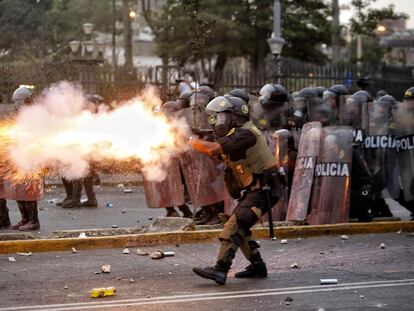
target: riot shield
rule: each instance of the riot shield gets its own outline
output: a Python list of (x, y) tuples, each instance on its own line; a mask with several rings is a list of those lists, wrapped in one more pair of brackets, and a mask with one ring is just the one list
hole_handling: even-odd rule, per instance
[(400, 168), (400, 175), (402, 188), (405, 202), (414, 200), (414, 100), (406, 100), (398, 104), (394, 112), (395, 118), (395, 131), (396, 139), (395, 143), (399, 168)]
[(166, 178), (162, 181), (153, 181), (148, 179), (148, 176), (144, 176), (144, 189), (146, 198), (147, 206), (150, 208), (165, 208), (169, 207), (180, 206), (184, 204), (184, 185), (182, 181), (180, 170), (180, 166), (179, 161), (177, 157), (171, 157), (167, 167), (165, 168), (167, 172)]
[(192, 204), (197, 207), (200, 207), (223, 201), (225, 188), (224, 181), (224, 168), (223, 163), (206, 155), (193, 150), (189, 150), (180, 154), (179, 159), (182, 172), (184, 176), (185, 184), (187, 188)]
[(310, 201), (310, 196), (313, 182), (315, 166), (319, 152), (319, 148), (321, 135), (321, 124), (318, 122), (310, 122), (303, 125), (302, 133), (299, 145), (292, 185), (291, 194), (288, 206), (287, 217), (287, 221), (302, 221), (306, 219), (308, 208)]
[(4, 179), (4, 188), (5, 198), (9, 200), (22, 201), (38, 201), (44, 199), (44, 190), (43, 179), (40, 177), (31, 177), (26, 179), (17, 181), (12, 180), (8, 179), (9, 178)]
[(357, 143), (362, 144), (365, 136), (368, 124), (368, 116), (367, 109), (368, 111), (367, 103), (365, 99), (361, 97), (350, 95), (341, 97), (342, 102), (340, 103), (339, 120), (339, 125), (346, 126), (350, 126), (354, 128), (354, 141)]
[(364, 157), (367, 163), (370, 172), (373, 178), (373, 186), (372, 188), (375, 199), (382, 199), (382, 191), (386, 188), (393, 198), (398, 198), (400, 190), (399, 180), (398, 179), (399, 173), (397, 163), (397, 155), (395, 149), (395, 141), (393, 133), (391, 132), (393, 127), (392, 122), (392, 107), (384, 103), (377, 101), (368, 104), (368, 124), (366, 133), (362, 146)]
[(346, 222), (348, 220), (350, 196), (350, 177), (352, 161), (353, 129), (350, 127), (329, 126), (322, 129), (320, 149), (320, 154), (316, 166), (311, 198), (311, 211), (307, 218), (307, 222), (312, 225), (323, 224)]
[(276, 163), (277, 169), (283, 171), (284, 175), (282, 174), (281, 178), (285, 178), (284, 183), (286, 187), (283, 192), (283, 195), (273, 209), (273, 213), (272, 213), (274, 221), (282, 221), (286, 220), (286, 216), (288, 208), (289, 196), (289, 191), (288, 187), (290, 170), (289, 169), (289, 139), (292, 135), (289, 131), (285, 129), (281, 129), (276, 131), (273, 135), (274, 147), (273, 151), (276, 159)]

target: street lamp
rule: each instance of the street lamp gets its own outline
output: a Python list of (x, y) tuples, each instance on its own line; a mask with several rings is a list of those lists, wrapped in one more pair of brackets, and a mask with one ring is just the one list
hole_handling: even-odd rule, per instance
[(274, 82), (279, 83), (280, 73), (280, 57), (281, 51), (285, 42), (285, 41), (281, 36), (281, 6), (279, 0), (274, 0), (273, 17), (273, 32), (271, 36), (267, 41), (269, 45), (271, 53), (272, 53), (273, 57), (274, 68), (273, 73), (274, 71), (273, 78)]
[(94, 25), (90, 23), (86, 23), (82, 25), (82, 27), (84, 32), (84, 36), (83, 40), (75, 40), (68, 42), (72, 53), (72, 61), (74, 62), (88, 64), (96, 64), (102, 62), (102, 58), (100, 48), (96, 41), (92, 39), (92, 34)]

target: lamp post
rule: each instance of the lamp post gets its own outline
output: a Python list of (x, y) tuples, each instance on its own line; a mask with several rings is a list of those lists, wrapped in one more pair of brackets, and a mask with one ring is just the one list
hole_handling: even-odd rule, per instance
[(82, 40), (74, 40), (69, 42), (69, 45), (72, 52), (71, 60), (76, 63), (85, 64), (98, 64), (103, 62), (102, 53), (98, 44), (92, 37), (93, 31), (93, 24), (89, 23), (86, 23), (82, 25), (84, 33)]
[(273, 58), (274, 69), (273, 70), (273, 82), (279, 83), (280, 75), (280, 57), (281, 51), (285, 42), (285, 41), (281, 36), (281, 6), (279, 0), (275, 0), (273, 10), (273, 32), (271, 36), (267, 41), (269, 45)]

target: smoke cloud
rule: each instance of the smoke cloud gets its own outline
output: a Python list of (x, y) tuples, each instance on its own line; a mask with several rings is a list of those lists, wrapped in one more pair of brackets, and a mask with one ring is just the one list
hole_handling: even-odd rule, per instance
[(161, 101), (153, 88), (147, 88), (143, 93), (132, 99), (124, 102), (114, 103), (115, 109), (110, 111), (104, 106), (99, 107), (97, 113), (91, 111), (85, 99), (85, 95), (79, 86), (66, 82), (60, 82), (43, 91), (35, 100), (33, 105), (23, 107), (19, 110), (14, 123), (9, 131), (11, 143), (7, 148), (8, 157), (18, 171), (25, 173), (35, 173), (48, 168), (69, 179), (84, 178), (89, 172), (91, 162), (102, 162), (106, 160), (118, 160), (122, 161), (133, 159), (139, 160), (146, 178), (159, 181), (165, 178), (165, 169), (171, 156), (187, 149), (184, 138), (189, 135), (189, 128), (183, 119), (168, 119), (155, 109), (161, 105)]

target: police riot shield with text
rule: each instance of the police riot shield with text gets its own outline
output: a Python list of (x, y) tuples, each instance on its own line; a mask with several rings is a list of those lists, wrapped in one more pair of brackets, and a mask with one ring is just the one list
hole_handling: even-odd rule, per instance
[(321, 122), (310, 122), (303, 125), (302, 133), (299, 145), (292, 185), (291, 194), (288, 205), (287, 218), (288, 221), (302, 221), (306, 219), (314, 176), (315, 167), (319, 152), (319, 148), (321, 136)]
[(339, 125), (344, 126), (350, 126), (354, 128), (354, 141), (357, 143), (363, 143), (363, 140), (366, 133), (368, 122), (368, 115), (367, 111), (368, 109), (366, 99), (362, 97), (351, 95), (341, 97), (342, 102), (340, 103), (339, 118)]
[(414, 200), (414, 99), (406, 100), (397, 104), (396, 108), (393, 112), (394, 118), (396, 141), (395, 141), (398, 163), (400, 172), (401, 184), (403, 192), (403, 198), (406, 202)]
[(392, 198), (398, 198), (400, 190), (399, 177), (399, 172), (397, 164), (397, 154), (395, 148), (395, 139), (392, 132), (394, 126), (392, 120), (392, 112), (393, 106), (388, 103), (381, 101), (375, 101), (368, 104), (368, 124), (365, 136), (362, 145), (363, 153), (368, 167), (373, 179), (372, 192), (374, 199), (382, 198), (382, 192), (386, 187)]
[(146, 172), (143, 172), (144, 178), (144, 189), (148, 208), (165, 208), (169, 207), (180, 206), (184, 204), (184, 185), (181, 176), (179, 159), (176, 157), (171, 157), (168, 164), (164, 169), (166, 175), (164, 180), (158, 181), (151, 180), (150, 176), (146, 176)]
[(311, 209), (306, 221), (312, 225), (335, 223), (348, 222), (350, 197), (350, 178), (352, 163), (353, 127), (330, 126), (322, 128), (320, 151), (315, 170), (315, 177), (312, 190), (311, 199)]

